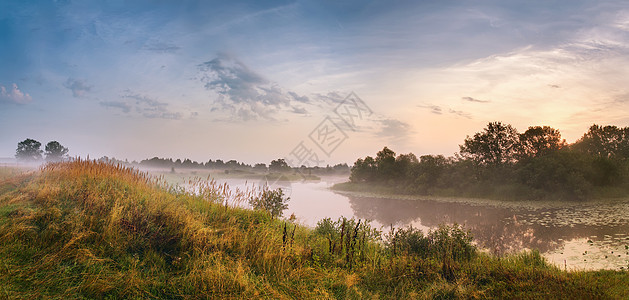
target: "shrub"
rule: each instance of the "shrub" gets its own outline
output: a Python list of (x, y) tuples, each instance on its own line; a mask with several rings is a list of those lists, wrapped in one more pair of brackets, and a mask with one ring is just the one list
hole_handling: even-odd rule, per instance
[(287, 203), (290, 199), (290, 197), (286, 197), (282, 189), (280, 188), (272, 190), (265, 186), (259, 196), (251, 198), (248, 203), (255, 209), (265, 210), (270, 213), (272, 217), (281, 217), (284, 210), (288, 208), (288, 204)]

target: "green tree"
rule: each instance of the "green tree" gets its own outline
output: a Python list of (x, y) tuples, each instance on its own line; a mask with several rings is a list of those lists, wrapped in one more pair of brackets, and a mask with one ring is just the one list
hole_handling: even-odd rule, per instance
[(382, 150), (378, 152), (375, 161), (377, 168), (378, 175), (379, 179), (387, 180), (392, 179), (396, 177), (395, 152), (385, 146)]
[(285, 196), (283, 190), (280, 188), (272, 190), (267, 187), (269, 186), (264, 186), (262, 193), (258, 197), (254, 197), (249, 200), (249, 204), (255, 209), (260, 209), (269, 212), (272, 217), (281, 217), (284, 210), (288, 208), (288, 202), (291, 198)]
[(516, 162), (519, 142), (519, 135), (516, 129), (510, 125), (499, 122), (490, 122), (483, 132), (477, 133), (471, 139), (469, 136), (464, 140), (464, 144), (460, 146), (460, 152), (461, 156), (467, 159), (471, 159), (481, 164), (488, 165), (497, 165)]
[(47, 143), (45, 147), (45, 152), (46, 160), (49, 161), (60, 161), (66, 158), (67, 158), (68, 148), (62, 146), (59, 142), (55, 141), (50, 141), (52, 142)]
[(395, 166), (396, 174), (399, 179), (409, 179), (411, 175), (413, 169), (419, 162), (416, 156), (412, 153), (402, 154), (398, 155), (395, 161)]
[(559, 131), (548, 126), (535, 126), (533, 127), (529, 127), (528, 130), (521, 134), (519, 138), (520, 144), (520, 152), (519, 154), (520, 158), (524, 158), (537, 157), (542, 155), (546, 155), (550, 153), (558, 150), (566, 146), (565, 140), (561, 138), (561, 135)]
[(291, 168), (290, 167), (284, 159), (282, 159), (272, 160), (269, 166), (269, 171), (272, 172), (283, 172), (290, 171)]
[(351, 170), (350, 177), (350, 181), (354, 182), (371, 181), (376, 180), (376, 172), (377, 170), (375, 161), (372, 157), (368, 156), (364, 160), (359, 158), (354, 164)]
[(420, 162), (415, 167), (413, 171), (415, 183), (419, 185), (423, 193), (429, 193), (429, 189), (433, 188), (440, 184), (443, 185), (442, 175), (448, 167), (450, 163), (443, 155), (424, 155), (420, 157)]
[(33, 139), (28, 138), (28, 139), (18, 143), (16, 154), (16, 158), (21, 161), (34, 161), (42, 159), (42, 152), (44, 152), (40, 149), (41, 143)]

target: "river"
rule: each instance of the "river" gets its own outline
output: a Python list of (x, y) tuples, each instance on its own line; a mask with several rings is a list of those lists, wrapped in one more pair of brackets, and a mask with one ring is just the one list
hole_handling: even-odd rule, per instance
[[(290, 198), (287, 209), (284, 213), (285, 218), (293, 214), (301, 224), (314, 227), (319, 220), (328, 217), (335, 219), (341, 216), (371, 220), (371, 225), (385, 232), (392, 226), (401, 227), (411, 225), (426, 231), (435, 228), (440, 224), (458, 223), (470, 230), (478, 246), (485, 251), (500, 255), (530, 249), (537, 249), (552, 263), (569, 270), (624, 269), (629, 268), (629, 199), (609, 201), (583, 202), (507, 202), (479, 200), (390, 198), (332, 191), (330, 187), (335, 183), (346, 181), (348, 177), (324, 177), (321, 181), (307, 182), (280, 182), (273, 184), (273, 188), (281, 187)], [(226, 183), (232, 188), (245, 188), (245, 184), (252, 185), (251, 180), (239, 179), (217, 179), (219, 183)]]

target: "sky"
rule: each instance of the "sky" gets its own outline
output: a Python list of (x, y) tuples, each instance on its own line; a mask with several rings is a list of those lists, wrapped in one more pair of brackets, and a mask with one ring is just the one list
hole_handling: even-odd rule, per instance
[(523, 132), (530, 126), (545, 125), (559, 129), (567, 142), (575, 142), (592, 124), (629, 126), (629, 12), (627, 1), (534, 0), (520, 1), (216, 1), (21, 1), (0, 0), (0, 157), (14, 157), (17, 143), (29, 137), (45, 143), (55, 140), (69, 148), (71, 156), (110, 157), (133, 160), (157, 157), (189, 158), (199, 161), (218, 159), (268, 163), (275, 158), (284, 158), (295, 165), (320, 165), (355, 162), (356, 158), (373, 155), (386, 145), (398, 153), (453, 155), (466, 137), (482, 130), (488, 122), (503, 121)]

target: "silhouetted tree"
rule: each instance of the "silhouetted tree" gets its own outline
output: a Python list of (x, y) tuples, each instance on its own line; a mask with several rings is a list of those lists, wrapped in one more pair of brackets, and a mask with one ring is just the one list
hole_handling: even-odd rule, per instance
[(50, 161), (53, 162), (57, 161), (61, 161), (67, 158), (68, 148), (62, 146), (59, 142), (55, 141), (50, 141), (52, 142), (47, 143), (45, 147), (45, 151), (46, 161)]
[(462, 145), (460, 145), (460, 153), (462, 157), (476, 161), (478, 163), (488, 165), (496, 165), (515, 162), (519, 143), (519, 135), (516, 129), (510, 125), (499, 122), (490, 122), (482, 133), (476, 133), (473, 138), (467, 137)]
[(42, 152), (44, 152), (40, 149), (41, 143), (33, 139), (29, 138), (19, 143), (18, 144), (15, 157), (19, 160), (24, 161), (34, 161), (42, 159)]
[(593, 124), (580, 140), (575, 143), (573, 147), (576, 150), (603, 157), (616, 158), (629, 158), (629, 127), (619, 128), (616, 126), (602, 126)]
[(282, 172), (289, 171), (290, 169), (290, 167), (284, 159), (282, 159), (272, 160), (269, 166), (269, 171), (274, 172)]
[(539, 157), (537, 156), (545, 155), (558, 150), (566, 146), (565, 140), (561, 138), (561, 135), (559, 131), (548, 126), (536, 126), (532, 127), (529, 127), (528, 130), (521, 134), (519, 138), (520, 144), (519, 154), (520, 158)]

